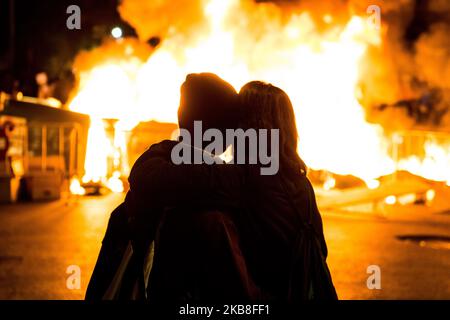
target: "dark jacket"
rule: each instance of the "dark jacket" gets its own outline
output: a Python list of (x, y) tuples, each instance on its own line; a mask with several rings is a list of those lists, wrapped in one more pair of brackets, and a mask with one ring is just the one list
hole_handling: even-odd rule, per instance
[[(228, 222), (232, 222), (236, 241), (222, 241), (222, 249), (226, 248), (231, 249), (230, 257), (244, 262), (244, 267), (239, 268), (242, 264), (229, 264), (238, 267), (237, 274), (245, 274), (243, 281), (249, 281), (252, 294), (257, 292), (254, 297), (286, 301), (293, 301), (309, 299), (333, 299), (337, 298), (326, 263), (327, 249), (323, 234), (322, 223), (316, 203), (313, 189), (308, 179), (300, 174), (285, 175), (282, 171), (274, 176), (261, 176), (257, 166), (223, 165), (173, 165), (170, 159), (170, 152), (175, 142), (171, 141), (164, 141), (153, 146), (138, 159), (130, 174), (130, 205), (123, 206), (131, 213), (131, 234), (144, 247), (153, 239), (163, 211), (154, 208), (179, 207), (178, 216), (186, 221), (182, 215), (190, 208), (195, 208), (194, 212), (205, 212), (217, 210), (228, 213), (227, 223), (221, 225), (222, 230), (230, 230)], [(109, 239), (112, 232), (107, 231), (100, 255), (89, 286), (86, 298), (91, 296), (91, 292), (103, 290), (105, 285), (99, 290), (91, 289), (109, 281), (94, 279), (105, 277), (101, 270), (106, 268), (106, 261), (116, 261), (116, 259), (106, 258), (104, 252), (115, 253), (114, 245), (123, 242)], [(112, 217), (108, 229), (114, 230), (112, 222), (125, 220)], [(176, 246), (165, 252), (176, 251)]]
[[(105, 294), (108, 290), (116, 275), (125, 253), (129, 244), (132, 244), (133, 254), (133, 261), (127, 266), (120, 290), (117, 290), (113, 299), (122, 299), (126, 300), (133, 299), (143, 299), (145, 295), (143, 284), (141, 265), (148, 248), (153, 241), (161, 218), (165, 208), (153, 201), (137, 197), (133, 189), (136, 185), (130, 183), (130, 189), (127, 194), (123, 203), (118, 206), (111, 214), (96, 264), (90, 279), (86, 292), (85, 299), (91, 301), (98, 301), (104, 299), (111, 299), (111, 295), (107, 298)], [(151, 157), (161, 156), (161, 154), (154, 153), (153, 148), (151, 153), (149, 149), (138, 159), (133, 168)], [(135, 217), (143, 217), (137, 223)], [(140, 286), (138, 290), (134, 290), (136, 285)], [(139, 292), (139, 296), (135, 296), (135, 291)]]
[[(225, 299), (254, 300), (260, 297), (260, 291), (254, 284), (247, 270), (246, 263), (240, 248), (240, 242), (236, 227), (230, 217), (230, 212), (238, 207), (227, 199), (217, 198), (222, 201), (199, 201), (197, 196), (188, 199), (190, 194), (168, 195), (155, 197), (156, 193), (143, 191), (147, 187), (140, 182), (130, 179), (130, 189), (125, 200), (111, 215), (98, 259), (87, 289), (86, 300), (98, 300), (105, 299), (105, 293), (110, 291), (110, 286), (122, 261), (129, 243), (131, 242), (133, 251), (132, 261), (128, 265), (118, 291), (113, 296), (107, 295), (109, 299), (142, 299), (179, 301), (180, 300), (202, 300), (219, 301)], [(146, 152), (138, 159), (133, 167), (131, 176), (135, 176), (141, 165), (150, 159), (157, 158), (166, 162), (170, 161), (170, 155), (167, 151), (171, 149), (175, 142), (166, 141), (156, 145)], [(154, 240), (155, 256), (147, 289), (142, 278), (143, 262), (149, 247)], [(146, 166), (152, 173), (155, 168), (150, 169)]]
[(128, 217), (126, 213), (124, 203), (121, 203), (111, 214), (105, 235), (103, 239), (101, 249), (87, 288), (85, 299), (91, 301), (95, 301), (102, 300), (121, 262), (124, 253), (130, 238), (129, 231), (127, 227), (128, 223)]
[(173, 142), (164, 141), (159, 144), (154, 145), (134, 168), (130, 175), (130, 183), (136, 187), (132, 190), (140, 197), (163, 203), (170, 203), (182, 206), (192, 206), (207, 208), (220, 208), (231, 211), (231, 218), (236, 226), (240, 241), (240, 248), (245, 259), (249, 274), (257, 287), (263, 291), (265, 296), (275, 300), (293, 301), (308, 299), (337, 299), (336, 294), (326, 262), (327, 249), (324, 237), (321, 217), (317, 207), (313, 188), (307, 177), (299, 173), (286, 173), (281, 169), (278, 174), (271, 176), (262, 176), (258, 166), (243, 165), (174, 165), (169, 159)]

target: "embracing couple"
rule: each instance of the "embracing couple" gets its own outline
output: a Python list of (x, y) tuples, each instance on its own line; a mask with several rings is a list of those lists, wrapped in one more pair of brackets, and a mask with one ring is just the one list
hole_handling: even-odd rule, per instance
[[(182, 86), (178, 117), (180, 132), (179, 141), (166, 140), (151, 146), (134, 164), (129, 177), (130, 189), (124, 201), (111, 215), (100, 253), (86, 295), (86, 300), (117, 299), (140, 299), (154, 301), (275, 301), (332, 300), (338, 298), (326, 263), (327, 249), (323, 233), (322, 222), (311, 183), (306, 176), (307, 168), (297, 152), (298, 136), (293, 108), (287, 93), (272, 85), (257, 81), (249, 82), (237, 94), (232, 86), (213, 73), (189, 74)], [(195, 144), (191, 138), (198, 135), (198, 123), (205, 132)], [(226, 150), (233, 150), (225, 158)]]

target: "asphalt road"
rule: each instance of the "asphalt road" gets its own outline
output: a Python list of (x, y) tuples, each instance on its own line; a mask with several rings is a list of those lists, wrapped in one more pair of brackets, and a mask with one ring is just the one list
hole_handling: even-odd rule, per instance
[[(110, 211), (122, 201), (123, 194), (111, 194), (106, 196), (94, 197), (74, 198), (69, 201), (7, 205), (0, 205), (0, 299), (82, 299), (96, 260)], [(325, 233), (329, 249), (329, 264), (340, 299), (450, 299), (450, 246), (445, 242), (427, 242), (399, 241), (396, 236), (413, 235), (436, 235), (450, 237), (450, 217), (444, 217), (438, 220), (432, 219), (403, 219), (399, 220), (368, 214), (323, 212)], [(368, 289), (367, 284), (368, 275), (367, 268), (372, 265), (378, 266), (381, 274), (380, 281), (381, 289)], [(77, 289), (67, 285), (68, 274), (67, 268), (73, 265), (78, 266), (81, 273), (81, 287)]]

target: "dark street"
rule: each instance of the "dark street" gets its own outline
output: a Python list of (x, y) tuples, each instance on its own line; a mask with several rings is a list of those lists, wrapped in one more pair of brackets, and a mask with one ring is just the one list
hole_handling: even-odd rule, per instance
[[(0, 246), (0, 299), (83, 299), (87, 284), (93, 269), (111, 210), (123, 199), (123, 194), (111, 194), (106, 196), (73, 198), (69, 201), (59, 201), (47, 203), (4, 205), (0, 206), (0, 235), (2, 239)], [(443, 242), (430, 245), (426, 242), (400, 241), (395, 237), (405, 235), (436, 235), (450, 237), (450, 217), (442, 215), (433, 217), (402, 219), (377, 216), (365, 213), (340, 213), (327, 211), (323, 213), (325, 233), (329, 248), (329, 264), (340, 299), (450, 299), (450, 252), (448, 243)], [(81, 270), (81, 289), (72, 290), (66, 287), (67, 274), (66, 270), (69, 265), (78, 265)], [(367, 270), (368, 265), (378, 265), (381, 270), (381, 290), (368, 290), (366, 283), (368, 277)]]

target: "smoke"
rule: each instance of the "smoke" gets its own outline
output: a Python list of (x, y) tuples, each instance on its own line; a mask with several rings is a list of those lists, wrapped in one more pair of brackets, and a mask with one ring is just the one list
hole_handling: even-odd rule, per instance
[[(273, 30), (279, 30), (290, 24), (298, 26), (293, 20), (298, 19), (302, 28), (298, 31), (305, 34), (309, 31), (324, 32), (337, 25), (344, 25), (354, 14), (363, 17), (368, 16), (367, 9), (368, 5), (378, 5), (381, 10), (381, 45), (372, 45), (367, 51), (360, 67), (360, 102), (365, 107), (368, 121), (382, 123), (384, 127), (393, 129), (418, 127), (450, 129), (450, 80), (450, 0), (347, 0), (337, 1), (333, 0), (271, 1), (235, 0), (231, 3), (234, 7), (226, 21), (236, 40), (240, 42), (239, 50), (244, 54), (248, 52), (257, 52), (260, 43), (282, 46), (279, 39), (273, 39)], [(177, 42), (190, 41), (198, 35), (197, 31), (209, 27), (205, 22), (208, 14), (208, 4), (214, 2), (216, 5), (225, 1), (191, 0), (154, 0), (150, 1), (134, 0), (123, 0), (118, 9), (122, 18), (135, 28), (141, 40), (146, 41), (152, 37), (160, 37), (163, 41), (177, 38)], [(313, 20), (302, 20), (301, 12), (307, 12)], [(245, 59), (255, 64), (268, 62), (256, 59)]]
[[(382, 14), (382, 45), (378, 47), (371, 47), (364, 60), (365, 65), (361, 66), (361, 78), (360, 82), (363, 93), (362, 104), (367, 107), (368, 117), (383, 124), (385, 128), (403, 128), (450, 129), (450, 63), (450, 2), (446, 0), (432, 0), (428, 1), (416, 0), (405, 0), (401, 1), (379, 1)], [(387, 106), (380, 111), (379, 105)]]
[(419, 80), (424, 81), (431, 86), (437, 87), (441, 87), (444, 89), (450, 89), (450, 25), (443, 23), (438, 23), (431, 26), (429, 32), (421, 35), (415, 45), (415, 63), (417, 67)]
[(126, 38), (119, 41), (111, 39), (104, 41), (101, 46), (88, 51), (81, 51), (77, 56), (74, 62), (73, 67), (75, 73), (80, 73), (91, 70), (96, 66), (106, 62), (122, 61), (124, 58), (137, 59), (141, 61), (146, 61), (152, 52), (152, 48), (146, 43), (133, 38)]
[(140, 39), (146, 41), (152, 37), (156, 37), (165, 38), (179, 35), (186, 36), (195, 34), (195, 29), (204, 27), (204, 10), (207, 0), (179, 0), (175, 1), (165, 0), (153, 0), (149, 1), (135, 0), (123, 0), (117, 9), (122, 18), (135, 28)]

